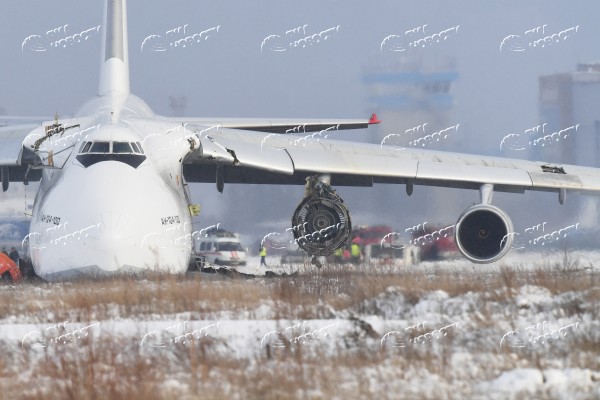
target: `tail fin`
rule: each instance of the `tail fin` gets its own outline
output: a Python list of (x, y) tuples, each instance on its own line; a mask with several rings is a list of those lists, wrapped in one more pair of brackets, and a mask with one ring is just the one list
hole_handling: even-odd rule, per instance
[(101, 65), (99, 89), (98, 95), (103, 96), (114, 94), (125, 95), (130, 93), (129, 76), (128, 47), (127, 23), (126, 0), (106, 0), (105, 3), (104, 26), (103, 24), (105, 34), (102, 41)]

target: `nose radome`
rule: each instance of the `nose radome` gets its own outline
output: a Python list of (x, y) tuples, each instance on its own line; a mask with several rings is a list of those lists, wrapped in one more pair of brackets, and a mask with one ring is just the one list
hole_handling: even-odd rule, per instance
[(91, 250), (95, 253), (94, 261), (101, 270), (108, 271), (114, 271), (119, 269), (125, 264), (130, 264), (134, 261), (132, 257), (135, 253), (135, 225), (127, 215), (123, 211), (111, 210), (100, 214), (97, 218), (97, 223), (98, 229), (90, 233), (87, 239), (87, 244)]
[(131, 238), (135, 233), (135, 228), (132, 222), (123, 211), (111, 210), (104, 213), (99, 216), (99, 227), (98, 232), (102, 239), (108, 241), (109, 243), (114, 242), (118, 243), (120, 241)]

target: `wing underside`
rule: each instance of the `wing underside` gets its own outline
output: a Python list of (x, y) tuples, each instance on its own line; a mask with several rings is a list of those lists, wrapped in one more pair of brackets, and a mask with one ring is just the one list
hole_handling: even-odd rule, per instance
[(36, 124), (6, 126), (0, 128), (0, 179), (3, 191), (7, 191), (9, 182), (23, 182), (27, 180), (35, 181), (41, 179), (41, 172), (38, 170), (28, 172), (28, 164), (33, 161), (32, 152), (25, 151), (22, 144), (27, 140), (32, 131), (41, 125)]

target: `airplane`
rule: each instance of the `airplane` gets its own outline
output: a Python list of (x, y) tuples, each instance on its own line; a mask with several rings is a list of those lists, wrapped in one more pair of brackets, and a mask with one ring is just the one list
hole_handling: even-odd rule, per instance
[(595, 168), (427, 150), (404, 149), (400, 151), (395, 147), (327, 139), (328, 131), (365, 128), (380, 122), (374, 113), (370, 119), (265, 119), (168, 117), (156, 115), (144, 101), (130, 93), (126, 0), (105, 0), (99, 87), (97, 95), (86, 102), (72, 118), (49, 120), (39, 124), (20, 124), (0, 128), (0, 169), (3, 192), (13, 182), (40, 181), (34, 202), (29, 235), (26, 239), (30, 258), (36, 274), (47, 281), (151, 271), (177, 274), (186, 273), (190, 259), (193, 239), (192, 218), (198, 210), (191, 200), (188, 188), (189, 182), (213, 182), (220, 193), (226, 184), (288, 184), (305, 185), (305, 194), (292, 216), (292, 231), (299, 246), (311, 255), (316, 265), (318, 256), (326, 255), (347, 244), (351, 233), (350, 213), (333, 186), (371, 186), (382, 183), (404, 185), (409, 196), (415, 185), (424, 185), (479, 190), (481, 203), (469, 207), (459, 216), (455, 231), (455, 240), (461, 253), (474, 263), (491, 263), (503, 257), (511, 247), (514, 235), (511, 219), (503, 210), (492, 204), (493, 192), (523, 193), (527, 190), (554, 192), (562, 205), (568, 192), (600, 194), (600, 169)]

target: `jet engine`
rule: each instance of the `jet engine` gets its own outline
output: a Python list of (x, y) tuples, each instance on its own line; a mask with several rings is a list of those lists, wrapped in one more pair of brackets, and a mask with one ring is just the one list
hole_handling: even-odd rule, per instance
[(459, 249), (464, 256), (475, 263), (490, 263), (498, 260), (504, 256), (511, 247), (513, 236), (513, 226), (511, 221), (505, 212), (494, 206), (486, 204), (480, 204), (469, 208), (459, 217), (455, 231), (455, 240)]
[(308, 177), (305, 196), (296, 209), (292, 218), (292, 227), (295, 240), (299, 247), (312, 256), (324, 256), (332, 254), (335, 250), (347, 244), (351, 231), (351, 224), (349, 212), (342, 200), (329, 185), (315, 177)]

